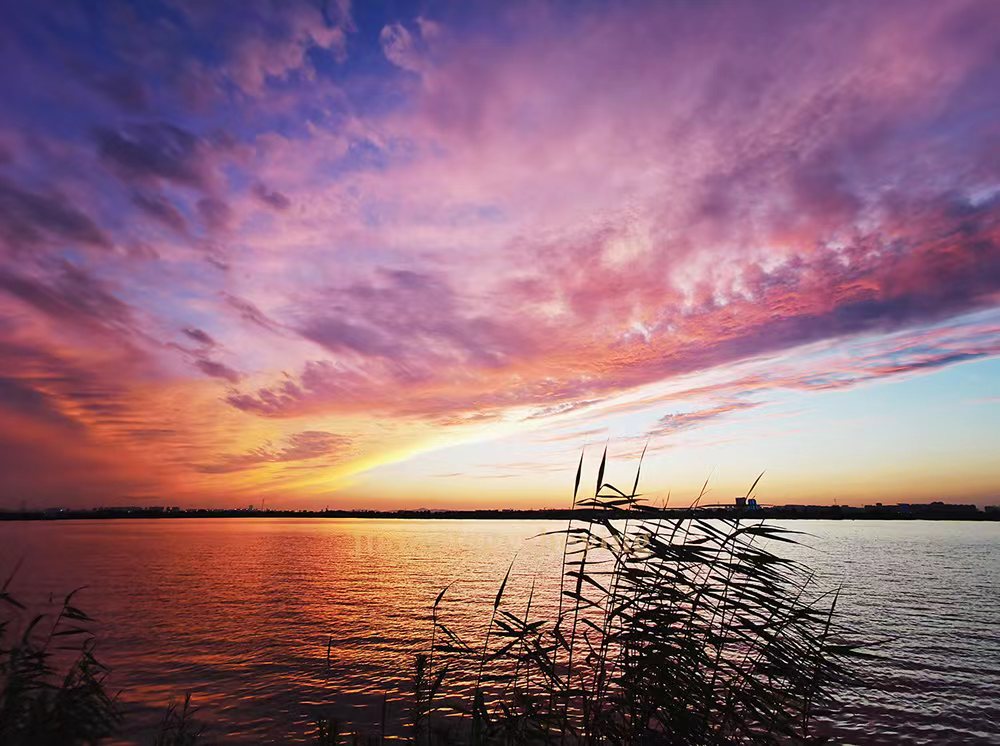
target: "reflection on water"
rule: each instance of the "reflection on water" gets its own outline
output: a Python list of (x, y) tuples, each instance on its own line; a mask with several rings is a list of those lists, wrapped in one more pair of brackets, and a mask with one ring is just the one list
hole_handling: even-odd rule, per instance
[[(508, 598), (514, 604), (536, 575), (543, 592), (534, 605), (555, 605), (561, 542), (557, 536), (528, 538), (563, 525), (539, 521), (259, 519), (94, 521), (0, 524), (0, 569), (24, 560), (14, 586), (23, 597), (36, 601), (85, 584), (79, 604), (100, 621), (102, 658), (113, 667), (112, 686), (122, 688), (134, 739), (143, 740), (143, 726), (156, 721), (168, 701), (190, 690), (215, 739), (252, 743), (304, 740), (319, 712), (358, 722), (377, 721), (383, 693), (407, 683), (414, 653), (428, 649), (430, 631), (429, 606), (443, 585), (458, 579), (446, 598), (444, 613), (452, 627), (472, 631), (481, 626), (509, 560), (518, 554)], [(1000, 743), (1000, 725), (993, 711), (1000, 698), (1000, 525), (979, 523), (797, 521), (789, 527), (809, 533), (808, 547), (789, 548), (831, 583), (845, 581), (840, 612), (869, 636), (891, 638), (881, 650), (885, 659), (866, 669), (867, 687), (852, 693), (834, 717), (835, 743)]]

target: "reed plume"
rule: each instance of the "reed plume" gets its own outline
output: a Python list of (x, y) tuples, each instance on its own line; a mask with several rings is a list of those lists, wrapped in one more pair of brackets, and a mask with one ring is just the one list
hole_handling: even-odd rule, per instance
[[(796, 532), (734, 514), (724, 518), (703, 516), (696, 505), (684, 513), (668, 515), (644, 502), (638, 491), (640, 465), (628, 492), (605, 481), (606, 450), (592, 498), (578, 499), (581, 471), (578, 466), (573, 501), (581, 516), (559, 532), (565, 539), (559, 602), (554, 619), (531, 614), (531, 602), (521, 613), (504, 602), (510, 568), (493, 603), (484, 643), (471, 645), (441, 620), (442, 593), (435, 601), (432, 617), (434, 632), (431, 652), (421, 659), (420, 679), (435, 681), (434, 694), (421, 700), (418, 743), (432, 743), (429, 721), (434, 699), (465, 702), (469, 727), (451, 728), (448, 741), (474, 744), (555, 744), (590, 745), (816, 743), (814, 717), (852, 677), (852, 662), (865, 654), (837, 623), (834, 615), (839, 589), (821, 591), (809, 569), (774, 552), (775, 545), (798, 542)], [(467, 681), (475, 681), (472, 691), (461, 691)]]

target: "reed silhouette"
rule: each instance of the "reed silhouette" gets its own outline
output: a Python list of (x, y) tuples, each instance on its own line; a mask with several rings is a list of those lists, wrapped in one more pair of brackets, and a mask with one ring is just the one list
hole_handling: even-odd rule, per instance
[(90, 628), (91, 618), (73, 604), (76, 590), (66, 596), (56, 614), (32, 613), (9, 592), (13, 572), (0, 591), (0, 743), (10, 746), (58, 746), (64, 744), (93, 743), (116, 732), (121, 717), (116, 698), (107, 692), (105, 684), (107, 669), (94, 657), (95, 640)]
[[(641, 459), (630, 490), (604, 482), (607, 455), (604, 451), (593, 496), (578, 500), (583, 458), (577, 470), (572, 507), (593, 508), (584, 521), (571, 521), (565, 529), (559, 604), (553, 619), (532, 614), (533, 586), (521, 611), (504, 602), (510, 568), (496, 594), (481, 645), (464, 640), (441, 619), (446, 591), (436, 597), (430, 613), (434, 630), (429, 654), (417, 659), (412, 722), (414, 743), (625, 745), (652, 744), (764, 744), (821, 742), (813, 727), (817, 711), (832, 702), (838, 689), (852, 681), (852, 662), (866, 654), (834, 620), (839, 589), (821, 591), (809, 569), (772, 551), (777, 542), (796, 543), (796, 532), (739, 517), (704, 519), (697, 509), (705, 489), (686, 514), (668, 519), (638, 495)], [(453, 718), (435, 720), (436, 709), (463, 701), (467, 718), (456, 726)], [(476, 682), (470, 692), (450, 687), (449, 680)]]

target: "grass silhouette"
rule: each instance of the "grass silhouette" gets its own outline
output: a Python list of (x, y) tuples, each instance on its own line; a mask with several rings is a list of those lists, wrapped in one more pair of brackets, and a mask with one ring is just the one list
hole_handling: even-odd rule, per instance
[[(533, 587), (523, 612), (503, 603), (510, 568), (496, 595), (482, 647), (466, 642), (441, 620), (442, 591), (431, 610), (436, 632), (430, 653), (419, 661), (414, 698), (414, 743), (523, 744), (765, 744), (818, 742), (813, 725), (817, 709), (831, 702), (838, 688), (851, 680), (851, 662), (862, 655), (858, 645), (846, 642), (834, 619), (838, 590), (822, 592), (810, 570), (773, 552), (776, 543), (798, 541), (794, 532), (741, 517), (703, 519), (694, 505), (688, 513), (670, 519), (641, 500), (638, 489), (641, 461), (630, 491), (605, 482), (606, 450), (592, 498), (578, 499), (583, 461), (578, 467), (572, 504), (587, 516), (566, 526), (559, 603), (554, 619), (531, 615)], [(435, 702), (465, 702), (467, 723), (434, 728)], [(476, 669), (472, 692), (449, 688), (449, 678), (465, 683)]]
[(94, 652), (94, 637), (90, 630), (91, 619), (72, 603), (76, 590), (66, 596), (54, 618), (45, 614), (32, 614), (8, 591), (13, 573), (0, 590), (0, 682), (0, 743), (10, 746), (58, 746), (64, 744), (93, 743), (116, 732), (121, 718), (116, 698), (108, 694), (105, 685), (107, 670), (96, 658)]

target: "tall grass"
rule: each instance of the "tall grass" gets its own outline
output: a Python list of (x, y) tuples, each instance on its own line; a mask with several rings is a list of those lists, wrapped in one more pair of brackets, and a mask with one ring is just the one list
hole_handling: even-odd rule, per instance
[(168, 706), (160, 723), (159, 730), (153, 741), (153, 746), (193, 746), (198, 743), (204, 732), (204, 726), (194, 718), (198, 708), (192, 706), (190, 693), (186, 693), (182, 705), (172, 701)]
[[(696, 508), (669, 519), (638, 495), (639, 467), (629, 491), (605, 482), (606, 451), (592, 497), (578, 500), (582, 464), (578, 467), (573, 502), (587, 516), (566, 526), (558, 608), (553, 619), (531, 614), (531, 600), (521, 612), (504, 602), (509, 568), (494, 601), (482, 646), (470, 644), (442, 622), (440, 595), (433, 607), (434, 642), (419, 668), (419, 679), (435, 683), (417, 697), (414, 739), (418, 744), (437, 743), (443, 731), (432, 728), (436, 704), (465, 701), (466, 723), (448, 730), (447, 741), (474, 744), (748, 744), (815, 743), (814, 716), (851, 677), (850, 660), (860, 655), (857, 646), (844, 641), (834, 617), (838, 590), (820, 591), (808, 569), (775, 553), (776, 545), (797, 542), (796, 532), (737, 516), (703, 519)], [(470, 692), (448, 682), (476, 681)]]
[(105, 685), (107, 670), (96, 658), (94, 638), (89, 627), (92, 620), (73, 603), (75, 592), (66, 596), (55, 615), (32, 613), (9, 592), (9, 577), (0, 590), (0, 743), (10, 746), (60, 746), (64, 744), (93, 743), (114, 733), (120, 721), (120, 713), (116, 699), (107, 692)]

